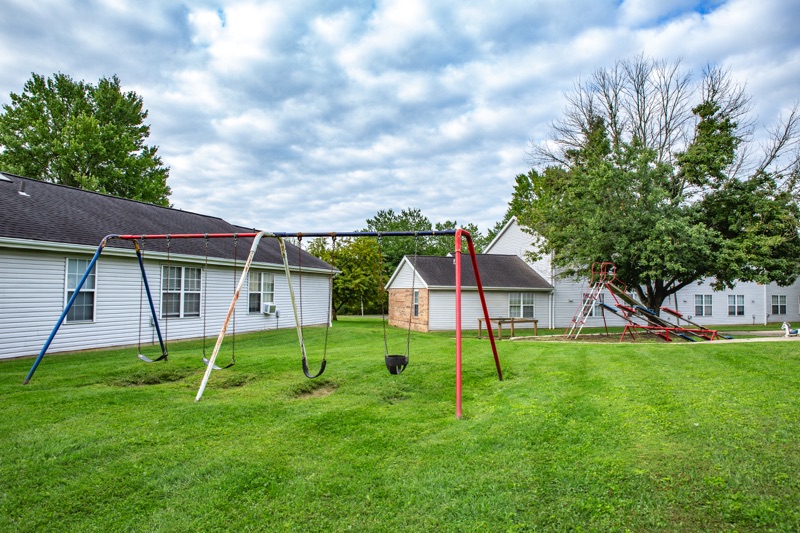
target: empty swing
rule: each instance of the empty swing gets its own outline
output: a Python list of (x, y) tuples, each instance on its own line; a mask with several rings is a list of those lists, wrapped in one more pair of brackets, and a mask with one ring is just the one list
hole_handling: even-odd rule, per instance
[(401, 374), (409, 364), (410, 356), (410, 343), (412, 326), (412, 322), (414, 314), (414, 303), (416, 272), (417, 250), (419, 236), (415, 231), (414, 238), (414, 259), (412, 265), (411, 300), (410, 302), (408, 324), (407, 328), (405, 350), (402, 355), (389, 353), (387, 334), (385, 304), (383, 294), (384, 290), (382, 281), (383, 267), (382, 238), (379, 234), (378, 240), (379, 244), (379, 291), (381, 294), (381, 313), (383, 329), (384, 352), (385, 364), (390, 374), (397, 375)]
[[(288, 256), (283, 238), (278, 237), (291, 299), (298, 338), (302, 356), (302, 366), (305, 376), (310, 379), (318, 377), (325, 372), (329, 332), (331, 321), (333, 290), (333, 282), (334, 268), (331, 264), (329, 280), (329, 296), (327, 318), (325, 329), (323, 356), (319, 371), (315, 374), (311, 374), (308, 364), (307, 355), (303, 334), (303, 325), (302, 284), (302, 236), (298, 234), (298, 287), (300, 294), (300, 310), (298, 314), (298, 305), (297, 305), (289, 267)], [(332, 236), (332, 258), (335, 253), (336, 241), (336, 237)]]
[[(149, 286), (146, 275), (143, 258), (145, 239), (142, 235), (141, 243), (141, 247), (136, 240), (133, 241), (141, 271), (140, 286), (139, 318), (137, 348), (137, 357), (141, 360), (148, 363), (153, 363), (158, 361), (167, 360), (168, 356), (166, 345), (162, 338)], [(157, 332), (162, 352), (158, 358), (152, 359), (142, 353), (141, 345), (143, 308), (143, 292), (146, 291), (148, 296), (148, 300), (153, 319), (153, 324)], [(167, 239), (167, 260), (169, 265), (169, 239)]]

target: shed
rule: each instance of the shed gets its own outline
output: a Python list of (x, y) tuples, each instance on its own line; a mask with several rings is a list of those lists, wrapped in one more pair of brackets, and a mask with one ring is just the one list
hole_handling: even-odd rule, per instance
[[(398, 327), (408, 327), (410, 319), (412, 329), (417, 331), (450, 330), (455, 329), (455, 258), (450, 256), (405, 256), (386, 285), (389, 295), (389, 324)], [(547, 315), (548, 299), (553, 287), (518, 256), (494, 254), (490, 255), (478, 254), (476, 258), (490, 317), (515, 317), (536, 318), (538, 307)], [(462, 329), (478, 329), (478, 319), (483, 317), (477, 286), (469, 255), (462, 254)]]

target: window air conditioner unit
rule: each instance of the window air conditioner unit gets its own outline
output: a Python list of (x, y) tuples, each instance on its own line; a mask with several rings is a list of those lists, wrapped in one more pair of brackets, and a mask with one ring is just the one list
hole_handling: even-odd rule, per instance
[(275, 314), (277, 310), (277, 307), (275, 303), (263, 303), (262, 306), (262, 313), (265, 314), (269, 315), (271, 314)]

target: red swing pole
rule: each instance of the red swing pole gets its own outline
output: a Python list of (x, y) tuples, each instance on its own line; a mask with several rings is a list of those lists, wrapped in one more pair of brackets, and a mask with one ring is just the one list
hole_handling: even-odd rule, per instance
[(158, 239), (165, 239), (168, 237), (171, 239), (182, 239), (205, 238), (230, 238), (236, 236), (240, 238), (246, 238), (255, 237), (260, 234), (251, 232), (249, 233), (197, 233), (175, 234), (161, 234), (127, 235), (120, 235), (116, 237), (122, 240), (139, 240), (144, 237), (149, 240)]
[(455, 283), (456, 287), (455, 304), (456, 332), (456, 419), (462, 419), (462, 328), (461, 311), (462, 289), (461, 254), (461, 240), (462, 236), (466, 237), (474, 274), (479, 295), (495, 362), (499, 381), (503, 380), (502, 371), (487, 306), (478, 267), (475, 249), (470, 235), (466, 230), (458, 229), (455, 235)]

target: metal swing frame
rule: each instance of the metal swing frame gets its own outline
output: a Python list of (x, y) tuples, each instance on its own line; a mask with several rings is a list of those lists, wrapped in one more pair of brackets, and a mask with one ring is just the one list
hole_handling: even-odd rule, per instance
[[(472, 238), (467, 231), (459, 228), (454, 230), (438, 230), (411, 232), (342, 232), (312, 233), (274, 233), (262, 231), (256, 233), (192, 234), (149, 234), (130, 235), (110, 234), (103, 238), (81, 279), (34, 362), (22, 384), (28, 384), (47, 351), (109, 240), (115, 239), (136, 241), (145, 238), (149, 239), (212, 238), (229, 238), (237, 235), (241, 238), (254, 238), (253, 243), (217, 340), (195, 400), (200, 400), (214, 366), (214, 362), (220, 347), (260, 240), (265, 236), (273, 238), (330, 237), (388, 237), (411, 236), (442, 236), (449, 235), (455, 237), (455, 325), (456, 329), (455, 366), (456, 418), (462, 418), (462, 276), (461, 258), (462, 240), (466, 239), (476, 284), (488, 330), (491, 347), (499, 381), (503, 379), (502, 371), (484, 292), (478, 267), (477, 258)], [(160, 333), (157, 316), (148, 283), (147, 294), (152, 315), (162, 346), (162, 352), (166, 351)], [(140, 264), (142, 275), (146, 277), (141, 254), (137, 254)]]

